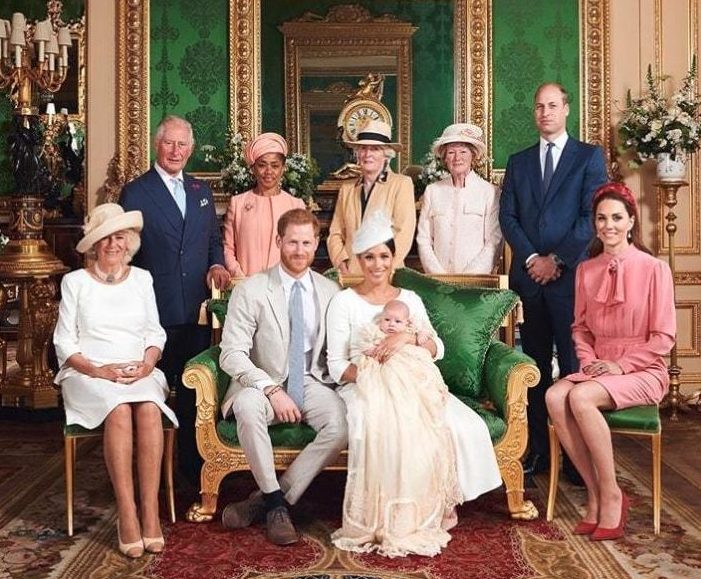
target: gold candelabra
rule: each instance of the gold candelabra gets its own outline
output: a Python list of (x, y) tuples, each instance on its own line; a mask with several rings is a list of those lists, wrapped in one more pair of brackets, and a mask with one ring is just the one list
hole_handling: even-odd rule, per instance
[[(62, 1), (48, 0), (46, 20), (28, 25), (23, 14), (14, 12), (11, 22), (0, 18), (0, 89), (7, 89), (14, 106), (14, 124), (9, 136), (15, 189), (10, 205), (9, 243), (0, 255), (0, 280), (17, 286), (19, 298), (19, 323), (17, 341), (16, 368), (0, 376), (0, 405), (24, 406), (34, 409), (56, 407), (57, 395), (53, 385), (53, 373), (48, 364), (48, 347), (58, 314), (57, 289), (53, 276), (66, 272), (67, 268), (55, 257), (42, 237), (44, 213), (43, 204), (47, 183), (44, 151), (42, 156), (39, 126), (39, 92), (58, 92), (66, 77), (68, 69), (68, 49), (71, 45), (70, 33), (61, 20)], [(6, 290), (0, 282), (0, 305), (6, 302)]]
[(18, 12), (13, 14), (11, 21), (0, 19), (0, 89), (10, 89), (10, 96), (15, 106), (15, 113), (26, 117), (38, 114), (37, 97), (37, 89), (54, 93), (60, 89), (66, 77), (68, 69), (68, 49), (72, 46), (70, 32), (60, 19), (62, 2), (54, 0), (47, 3), (47, 19), (28, 25), (24, 15)]

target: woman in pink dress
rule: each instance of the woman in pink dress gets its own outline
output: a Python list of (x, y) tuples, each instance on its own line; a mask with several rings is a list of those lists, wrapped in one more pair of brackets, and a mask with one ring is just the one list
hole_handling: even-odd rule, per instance
[(590, 258), (578, 266), (576, 279), (575, 314), (572, 332), (581, 371), (570, 375), (554, 384), (545, 395), (548, 411), (562, 445), (581, 474), (587, 489), (586, 515), (574, 528), (574, 534), (589, 535), (591, 540), (615, 539), (623, 535), (630, 502), (617, 484), (610, 431), (601, 411), (660, 403), (668, 389), (669, 381), (664, 357), (675, 341), (676, 323), (673, 280), (667, 264), (651, 255), (640, 239), (636, 202), (633, 193), (622, 183), (606, 183), (594, 192), (593, 213), (596, 236), (590, 248)]
[(245, 150), (246, 161), (251, 168), (257, 183), (252, 190), (231, 197), (224, 224), (224, 250), (225, 264), (230, 275), (240, 277), (249, 276), (276, 265), (280, 259), (280, 253), (275, 241), (277, 223), (281, 215), (290, 209), (306, 207), (304, 201), (282, 190), (281, 185), (288, 148), (285, 139), (276, 133), (263, 133), (247, 144)]

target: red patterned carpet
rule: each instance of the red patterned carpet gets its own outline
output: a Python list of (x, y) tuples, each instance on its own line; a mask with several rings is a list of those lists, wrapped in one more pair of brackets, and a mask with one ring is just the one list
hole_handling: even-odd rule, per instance
[[(618, 459), (620, 481), (634, 500), (626, 538), (606, 544), (595, 544), (570, 534), (584, 500), (584, 492), (562, 485), (555, 521), (516, 522), (508, 518), (503, 492), (495, 492), (461, 508), (459, 524), (448, 547), (436, 558), (411, 557), (392, 560), (374, 555), (360, 555), (340, 551), (329, 545), (328, 534), (338, 526), (344, 477), (342, 473), (325, 473), (318, 479), (293, 514), (304, 539), (299, 544), (285, 548), (269, 545), (260, 526), (238, 531), (224, 530), (218, 520), (202, 526), (185, 522), (182, 515), (195, 496), (181, 491), (178, 495), (178, 523), (164, 525), (168, 545), (164, 554), (128, 561), (116, 551), (115, 512), (98, 440), (82, 443), (76, 476), (75, 536), (66, 536), (61, 428), (58, 424), (36, 425), (0, 421), (0, 579), (86, 578), (171, 579), (242, 579), (265, 578), (304, 579), (385, 579), (540, 578), (609, 579), (625, 578), (654, 579), (701, 576), (700, 479), (694, 454), (687, 454), (701, 431), (685, 439), (682, 432), (672, 433), (684, 447), (673, 462), (666, 462), (663, 474), (665, 489), (660, 537), (652, 535), (648, 449), (635, 442), (623, 442), (626, 451)], [(245, 496), (253, 484), (249, 475), (243, 474), (228, 481), (220, 504)], [(544, 514), (545, 479), (528, 494)]]

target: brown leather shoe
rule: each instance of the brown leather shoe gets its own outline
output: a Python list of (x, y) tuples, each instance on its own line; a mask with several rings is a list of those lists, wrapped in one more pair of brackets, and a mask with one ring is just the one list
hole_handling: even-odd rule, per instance
[(265, 512), (263, 497), (259, 494), (254, 494), (247, 499), (239, 502), (231, 503), (225, 507), (222, 513), (222, 525), (226, 528), (235, 529), (249, 527), (254, 521), (263, 519)]
[(290, 545), (295, 543), (300, 539), (292, 522), (288, 509), (284, 506), (280, 506), (268, 512), (266, 516), (267, 532), (267, 537), (270, 542), (277, 545)]

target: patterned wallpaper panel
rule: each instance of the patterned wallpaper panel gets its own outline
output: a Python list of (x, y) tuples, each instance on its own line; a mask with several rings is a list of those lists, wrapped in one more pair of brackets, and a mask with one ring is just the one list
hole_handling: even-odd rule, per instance
[(568, 118), (568, 133), (579, 139), (579, 0), (529, 0), (494, 0), (492, 5), (493, 11), (493, 130), (492, 155), (494, 159), (494, 169), (505, 169), (508, 156), (536, 142), (538, 135), (533, 119), (533, 94), (538, 85), (545, 81), (559, 82), (568, 90), (570, 97), (570, 114)]
[[(453, 119), (454, 66), (453, 61), (453, 2), (449, 0), (349, 0), (345, 3), (360, 4), (376, 16), (386, 13), (392, 13), (402, 20), (410, 22), (418, 28), (412, 38), (413, 64), (412, 121), (412, 163), (418, 162), (428, 150), (431, 143)], [(323, 15), (327, 13), (330, 6), (342, 3), (332, 0), (262, 0), (261, 22), (263, 74), (262, 82), (263, 110), (262, 129), (284, 133), (284, 78), (283, 61), (284, 43), (283, 36), (277, 26), (308, 11)]]
[(228, 43), (229, 1), (225, 0), (194, 1), (190, 0), (150, 0), (150, 113), (151, 134), (163, 117), (169, 114), (182, 116), (192, 123), (195, 133), (196, 147), (188, 166), (189, 171), (214, 171), (214, 167), (205, 163), (199, 149), (202, 144), (224, 145), (228, 122), (228, 98), (229, 84)]

